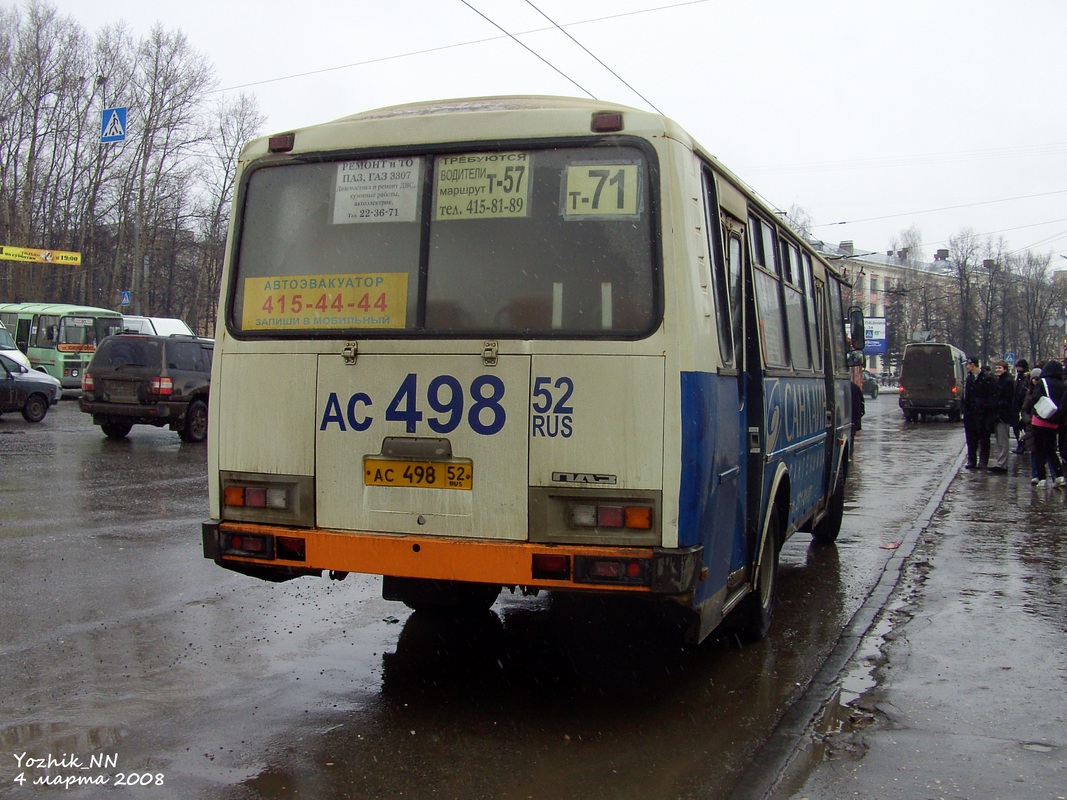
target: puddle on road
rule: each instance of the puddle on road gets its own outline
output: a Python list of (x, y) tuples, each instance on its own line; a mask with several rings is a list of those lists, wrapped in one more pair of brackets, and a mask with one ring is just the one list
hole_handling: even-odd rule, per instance
[(879, 686), (878, 670), (887, 662), (882, 649), (894, 638), (895, 629), (911, 620), (912, 600), (922, 584), (929, 569), (929, 562), (919, 559), (910, 565), (899, 595), (894, 597), (862, 638), (846, 669), (839, 677), (835, 691), (814, 719), (807, 743), (798, 751), (770, 796), (774, 798), (788, 798), (800, 791), (811, 772), (823, 761), (838, 758), (862, 758), (867, 748), (861, 733), (865, 730), (880, 723), (883, 717), (876, 704), (865, 699)]
[(1021, 744), (1022, 748), (1034, 752), (1045, 753), (1054, 752), (1057, 748), (1047, 744), (1036, 742), (1026, 742)]

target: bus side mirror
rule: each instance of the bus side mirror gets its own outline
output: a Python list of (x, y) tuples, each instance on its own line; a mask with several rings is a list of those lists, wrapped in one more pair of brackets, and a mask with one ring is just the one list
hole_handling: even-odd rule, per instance
[(846, 365), (849, 367), (861, 367), (865, 366), (865, 356), (862, 350), (850, 350), (846, 355)]
[(862, 351), (865, 346), (865, 324), (863, 314), (861, 309), (857, 307), (851, 307), (848, 312), (850, 327), (851, 348), (855, 351)]

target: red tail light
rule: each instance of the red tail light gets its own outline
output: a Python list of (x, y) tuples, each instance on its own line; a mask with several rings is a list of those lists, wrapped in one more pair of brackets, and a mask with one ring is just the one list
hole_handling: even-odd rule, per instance
[(89, 373), (83, 373), (82, 380), (82, 390), (86, 392), (92, 392), (94, 389), (94, 383), (93, 376)]
[(171, 378), (167, 377), (158, 376), (152, 379), (150, 393), (161, 396), (170, 396), (173, 392), (173, 382)]

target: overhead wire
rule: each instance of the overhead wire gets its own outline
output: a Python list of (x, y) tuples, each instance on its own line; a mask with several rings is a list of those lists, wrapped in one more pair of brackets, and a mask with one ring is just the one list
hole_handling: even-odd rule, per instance
[(529, 52), (594, 100), (598, 98), (579, 83), (523, 42), (485, 14), (473, 6), (466, 0), (458, 0), (464, 5), (505, 34), (506, 36)]
[(526, 0), (527, 4), (529, 5), (551, 23), (558, 30), (566, 36), (618, 80), (640, 98), (649, 106), (658, 113), (663, 113), (659, 108), (604, 62), (570, 34), (530, 0)]
[[(515, 38), (505, 31), (505, 35), (490, 37), (417, 50), (312, 70), (237, 84), (212, 90), (209, 94), (214, 94), (248, 88), (336, 71), (396, 60), (496, 41), (506, 38)], [(659, 6), (597, 17), (566, 23), (563, 27), (574, 27), (634, 16), (708, 3), (713, 0), (686, 0), (682, 2), (670, 3)], [(553, 30), (551, 26), (521, 31), (513, 35), (520, 36)]]
[[(229, 91), (302, 77), (495, 41), (506, 38), (522, 47), (592, 99), (599, 98), (546, 58), (520, 40), (519, 36), (552, 30), (561, 32), (657, 113), (664, 114), (656, 105), (566, 30), (570, 27), (710, 2), (710, 0), (692, 0), (578, 21), (561, 25), (530, 0), (525, 2), (552, 25), (548, 28), (538, 28), (512, 33), (466, 0), (459, 0), (462, 4), (499, 30), (502, 35), (392, 55), (374, 59), (240, 84), (214, 91)], [(943, 163), (947, 160), (965, 160), (980, 156), (984, 158), (1006, 158), (1027, 151), (1034, 155), (1046, 155), (1063, 149), (1064, 145), (1030, 145), (1025, 148), (998, 148), (994, 150), (930, 154), (889, 158), (862, 159), (848, 162), (815, 162), (777, 167), (759, 167), (754, 172), (770, 172), (858, 168), (913, 163)], [(864, 218), (811, 225), (811, 229), (890, 219), (1066, 193), (1067, 189), (1029, 195)], [(1036, 244), (1058, 240), (1065, 232), (1041, 239)], [(1047, 223), (1036, 223), (1004, 230), (1015, 230)]]
[(898, 213), (873, 217), (818, 224), (810, 227), (814, 228), (834, 226), (868, 222), (907, 216), (914, 216), (922, 214), (1000, 203), (1066, 193), (1066, 189), (1028, 195), (963, 204), (916, 211)]

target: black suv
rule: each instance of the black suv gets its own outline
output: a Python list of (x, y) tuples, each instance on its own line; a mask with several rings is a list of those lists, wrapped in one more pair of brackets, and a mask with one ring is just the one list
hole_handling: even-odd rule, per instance
[(93, 415), (93, 420), (111, 440), (125, 438), (134, 424), (169, 425), (185, 442), (203, 442), (207, 435), (208, 402), (213, 345), (213, 341), (184, 335), (161, 336), (132, 334), (116, 334), (102, 341), (82, 379), (83, 393), (79, 401), (80, 410)]

